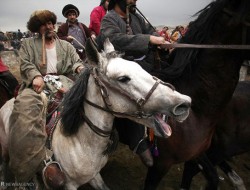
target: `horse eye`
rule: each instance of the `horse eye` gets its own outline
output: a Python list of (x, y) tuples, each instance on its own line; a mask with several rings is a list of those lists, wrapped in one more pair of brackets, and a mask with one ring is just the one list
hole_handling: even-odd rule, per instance
[(131, 80), (129, 77), (125, 76), (120, 76), (122, 77), (118, 77), (118, 81), (124, 83), (126, 83)]

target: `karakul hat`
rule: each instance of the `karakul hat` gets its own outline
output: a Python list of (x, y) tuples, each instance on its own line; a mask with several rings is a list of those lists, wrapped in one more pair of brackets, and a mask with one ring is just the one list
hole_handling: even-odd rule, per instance
[(48, 10), (37, 10), (32, 13), (28, 22), (27, 21), (27, 26), (28, 30), (29, 30), (34, 33), (39, 31), (40, 26), (50, 21), (54, 24), (52, 25), (56, 24), (57, 20), (57, 19), (56, 15), (52, 12)]
[(62, 11), (63, 16), (67, 18), (67, 14), (72, 11), (74, 11), (76, 15), (76, 17), (78, 17), (80, 13), (77, 7), (71, 4), (69, 4), (65, 6)]

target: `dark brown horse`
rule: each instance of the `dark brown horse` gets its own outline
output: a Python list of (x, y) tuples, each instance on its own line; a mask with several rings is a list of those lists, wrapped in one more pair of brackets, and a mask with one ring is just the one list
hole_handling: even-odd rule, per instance
[[(218, 120), (225, 107), (229, 102), (238, 83), (240, 67), (244, 60), (249, 60), (250, 56), (250, 50), (245, 50), (207, 49), (176, 49), (172, 56), (171, 66), (155, 74), (165, 81), (171, 82), (179, 91), (192, 97), (192, 110), (187, 120), (182, 123), (175, 122), (170, 119), (169, 122), (172, 127), (173, 132), (171, 137), (167, 139), (157, 139), (157, 144), (159, 152), (159, 156), (154, 158), (154, 165), (148, 169), (148, 173), (145, 183), (145, 189), (156, 189), (163, 176), (168, 172), (172, 165), (197, 158), (205, 152), (210, 145), (213, 134)], [(206, 44), (239, 44), (250, 44), (250, 31), (249, 24), (250, 20), (249, 16), (250, 8), (250, 4), (249, 0), (218, 0), (213, 2), (199, 12), (198, 18), (190, 24), (188, 32), (182, 39), (180, 43)], [(214, 187), (207, 187), (211, 189)]]
[[(250, 151), (250, 98), (250, 81), (239, 82), (231, 100), (224, 110), (222, 116), (219, 120), (216, 126), (216, 130), (210, 147), (206, 152), (207, 157), (202, 160), (200, 159), (198, 163), (204, 168), (203, 165), (208, 165), (209, 167), (209, 162), (205, 162), (208, 157), (210, 162), (214, 165), (219, 165), (221, 169), (225, 172), (227, 176), (231, 176), (236, 175), (232, 170), (230, 166), (224, 161), (233, 156), (241, 154)], [(182, 189), (190, 189), (191, 181), (194, 175), (201, 171), (200, 167), (198, 167), (197, 162), (191, 161), (185, 163), (185, 168), (183, 174), (182, 184), (181, 185)], [(204, 171), (209, 175), (208, 182), (214, 185), (209, 186), (215, 186), (218, 182), (218, 178), (215, 168), (208, 167), (209, 171)], [(235, 177), (231, 179), (237, 189), (242, 189), (242, 183), (239, 177)]]
[(5, 86), (3, 85), (1, 79), (0, 81), (0, 107), (2, 107), (6, 101), (10, 99), (11, 97), (8, 92)]
[(0, 73), (0, 109), (4, 104), (5, 102), (13, 97), (15, 92), (15, 88), (17, 87), (18, 83), (17, 79), (14, 77), (10, 71), (5, 71)]

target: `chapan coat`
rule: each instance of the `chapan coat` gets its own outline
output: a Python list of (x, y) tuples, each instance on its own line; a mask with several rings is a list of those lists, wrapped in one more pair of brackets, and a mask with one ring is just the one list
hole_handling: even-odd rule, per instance
[(134, 56), (134, 58), (137, 58), (147, 54), (149, 50), (149, 47), (150, 35), (154, 35), (158, 36), (158, 35), (152, 27), (150, 27), (140, 15), (136, 13), (134, 14), (130, 14), (130, 25), (132, 32), (132, 34), (127, 34), (126, 31), (126, 23), (114, 10), (110, 10), (104, 17), (101, 24), (101, 40), (99, 43), (100, 47), (102, 45), (106, 38), (110, 38), (109, 39), (114, 46), (114, 48), (118, 51), (126, 52), (125, 53), (126, 56)]
[[(20, 60), (21, 61), (20, 68), (22, 83), (20, 90), (30, 87), (32, 83), (35, 76), (42, 75), (46, 75), (47, 69), (47, 65), (42, 65), (42, 38), (27, 38), (22, 43), (21, 49), (19, 50)], [(63, 75), (68, 76), (70, 79), (75, 73), (76, 68), (83, 65), (83, 63), (76, 52), (75, 48), (68, 42), (60, 39), (56, 39), (57, 67), (57, 75)]]
[[(22, 84), (18, 95), (15, 100), (12, 113), (10, 117), (9, 145), (10, 167), (16, 178), (17, 182), (29, 182), (33, 176), (44, 167), (43, 161), (48, 159), (52, 156), (52, 152), (45, 146), (47, 138), (47, 135), (45, 130), (48, 99), (42, 96), (42, 94), (37, 94), (32, 88), (32, 82), (35, 76), (45, 75), (47, 70), (47, 65), (42, 65), (42, 39), (38, 38), (29, 38), (31, 39), (26, 39), (22, 42), (22, 46), (19, 53), (21, 62), (20, 68), (21, 72)], [(57, 66), (57, 74), (61, 76), (72, 76), (78, 67), (83, 65), (83, 63), (76, 52), (75, 48), (68, 42), (62, 40), (56, 39)]]

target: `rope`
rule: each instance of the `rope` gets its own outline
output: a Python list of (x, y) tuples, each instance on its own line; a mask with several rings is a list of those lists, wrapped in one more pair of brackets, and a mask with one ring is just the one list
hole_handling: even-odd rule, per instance
[(77, 39), (72, 36), (71, 36), (73, 39), (74, 40), (85, 50), (85, 46), (82, 45)]
[(126, 8), (126, 34), (129, 34), (130, 32), (130, 22), (129, 13), (130, 5), (127, 5)]
[(46, 63), (45, 58), (46, 60), (46, 55), (45, 50), (46, 52), (45, 47), (45, 34), (43, 34), (42, 37), (42, 62), (41, 66), (45, 66)]

